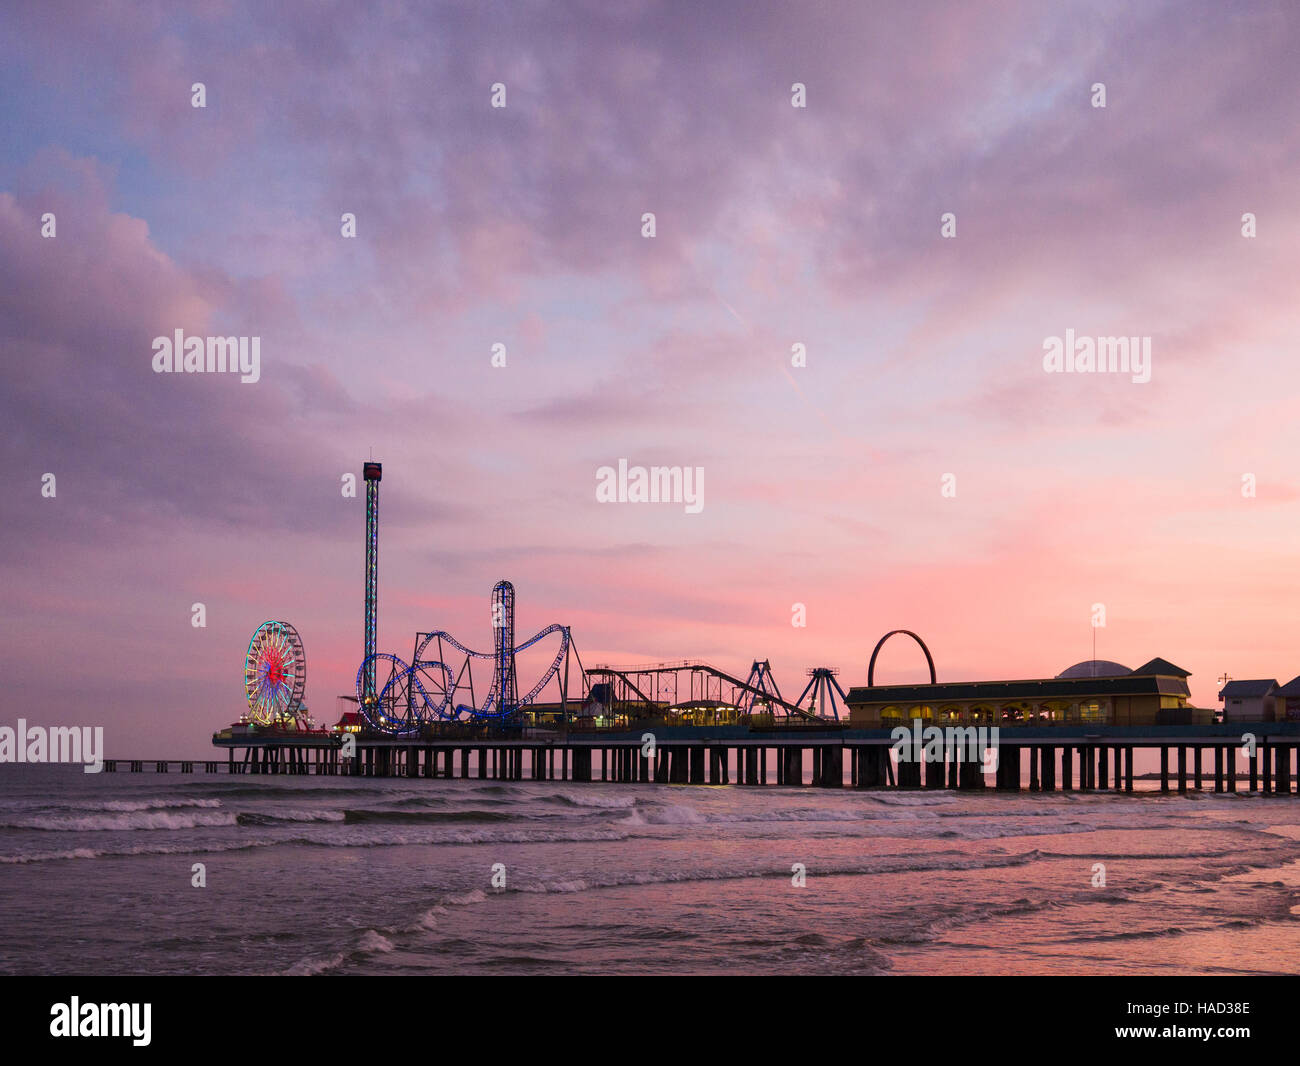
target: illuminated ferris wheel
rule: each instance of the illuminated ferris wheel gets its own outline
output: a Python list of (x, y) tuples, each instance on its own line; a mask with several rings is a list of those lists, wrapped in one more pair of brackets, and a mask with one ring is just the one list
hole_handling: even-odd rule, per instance
[(305, 718), (306, 710), (302, 703), (305, 686), (305, 655), (302, 641), (294, 626), (282, 621), (265, 621), (254, 633), (247, 652), (245, 669), (247, 701), (251, 720), (262, 725), (280, 724)]

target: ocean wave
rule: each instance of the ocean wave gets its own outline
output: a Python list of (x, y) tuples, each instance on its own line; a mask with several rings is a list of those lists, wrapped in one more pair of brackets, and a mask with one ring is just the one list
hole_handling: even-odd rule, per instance
[(622, 824), (639, 825), (674, 825), (705, 824), (712, 820), (705, 813), (686, 805), (664, 805), (653, 808), (634, 808)]
[(127, 858), (183, 854), (196, 855), (230, 852), (272, 846), (285, 842), (270, 840), (257, 840), (219, 844), (193, 845), (142, 845), (130, 847), (106, 848), (81, 847), (51, 852), (33, 852), (0, 856), (0, 865), (19, 865), (42, 862), (81, 859)]
[(201, 782), (194, 785), (195, 790), (211, 793), (211, 797), (219, 800), (233, 797), (252, 798), (269, 801), (290, 800), (304, 801), (322, 797), (348, 796), (356, 799), (372, 795), (379, 799), (404, 795), (402, 787), (408, 780), (399, 778), (386, 779), (344, 778), (357, 783), (353, 786), (325, 785), (315, 783), (321, 779), (308, 776), (273, 776), (252, 775), (262, 783), (256, 785), (231, 782)]
[(477, 888), (462, 892), (445, 894), (434, 904), (421, 913), (413, 926), (409, 927), (407, 931), (432, 930), (438, 928), (442, 918), (447, 914), (449, 908), (475, 905), (486, 901), (489, 893)]
[(1254, 928), (1265, 924), (1266, 918), (1256, 918), (1234, 917), (1220, 921), (1199, 925), (1175, 925), (1163, 926), (1145, 930), (1130, 930), (1090, 934), (1079, 933), (1068, 938), (1066, 942), (1111, 942), (1158, 939), (1206, 933), (1223, 930), (1238, 930)]
[(407, 824), (439, 824), (451, 822), (495, 822), (518, 821), (531, 816), (523, 814), (515, 814), (499, 811), (466, 810), (448, 811), (418, 811), (383, 809), (349, 809), (342, 812), (344, 822), (351, 824), (378, 823)]
[(1105, 829), (1133, 829), (1130, 823), (1117, 819), (1109, 823), (1075, 820), (1049, 827), (1036, 820), (971, 814), (938, 822), (903, 808), (898, 815), (838, 810), (798, 809), (772, 809), (749, 812), (729, 810), (702, 810), (689, 806), (650, 804), (636, 807), (614, 824), (627, 827), (634, 836), (660, 837), (674, 826), (691, 826), (702, 834), (729, 831), (736, 839), (774, 839), (782, 835), (768, 830), (799, 826), (810, 837), (838, 836), (867, 839), (952, 840), (975, 841), (1090, 833)]
[(357, 950), (363, 953), (390, 953), (394, 948), (393, 942), (387, 937), (375, 930), (371, 929), (362, 934)]
[(877, 944), (902, 946), (931, 943), (949, 931), (968, 925), (1003, 918), (1031, 914), (1056, 907), (1056, 900), (1031, 900), (1023, 898), (1005, 903), (994, 902), (984, 903), (969, 902), (959, 910), (948, 910), (928, 916), (923, 913), (910, 912), (909, 921), (893, 932), (874, 937), (873, 942)]
[(947, 793), (909, 792), (870, 792), (864, 794), (864, 798), (871, 802), (889, 806), (908, 807), (945, 806), (958, 802), (958, 797)]
[[(1251, 858), (1244, 854), (1242, 849), (1192, 851), (1184, 844), (1167, 851), (1114, 851), (1089, 849), (1086, 856), (1089, 861), (1148, 860), (1187, 860), (1202, 861), (1208, 859), (1230, 859), (1241, 863), (1247, 867), (1272, 865), (1278, 861), (1277, 854), (1290, 857), (1293, 853), (1281, 846), (1263, 850), (1268, 853), (1264, 856)], [(1082, 857), (1076, 853), (1044, 851), (1042, 856), (1047, 859), (1060, 859), (1077, 860)]]
[(114, 812), (132, 812), (149, 810), (199, 808), (204, 809), (220, 808), (222, 804), (218, 798), (168, 796), (136, 800), (109, 800), (97, 802), (80, 802), (72, 801), (51, 805), (62, 809)]
[[(666, 882), (657, 878), (642, 880), (630, 878), (594, 882), (581, 879), (573, 879), (517, 886), (513, 891), (530, 894), (567, 894), (586, 891), (593, 888), (606, 888), (637, 884), (657, 884)], [(694, 878), (685, 878), (686, 881)]]
[[(790, 869), (756, 866), (748, 868), (639, 872), (509, 885), (504, 891), (531, 894), (562, 894), (614, 888), (768, 878), (789, 879)], [(958, 871), (1015, 867), (1038, 861), (1040, 853), (1035, 849), (1028, 852), (1010, 855), (973, 855), (949, 851), (920, 856), (912, 854), (890, 854), (873, 856), (859, 861), (811, 867), (807, 870), (808, 878), (892, 873)]]
[(889, 810), (862, 808), (849, 810), (805, 807), (781, 808), (752, 811), (724, 810), (703, 810), (688, 804), (672, 804), (650, 801), (636, 806), (622, 824), (669, 825), (757, 825), (767, 823), (867, 823), (877, 826), (907, 819), (912, 812), (905, 812), (901, 818), (899, 814)]
[(220, 808), (222, 804), (218, 798), (165, 796), (137, 799), (105, 800), (86, 800), (70, 799), (57, 801), (25, 799), (0, 803), (0, 816), (17, 815), (31, 815), (60, 811), (83, 811), (95, 813), (126, 813), (139, 811), (195, 808), (208, 809)]
[(356, 944), (352, 949), (329, 954), (309, 956), (295, 962), (284, 972), (284, 976), (315, 976), (335, 970), (351, 960), (359, 961), (367, 955), (391, 953), (394, 949), (394, 944), (389, 935), (374, 929), (367, 929), (360, 936)]
[(291, 810), (277, 811), (273, 813), (257, 812), (239, 812), (236, 817), (237, 823), (242, 826), (267, 826), (290, 823), (341, 822), (345, 820), (345, 811), (328, 809), (323, 811)]
[(27, 852), (0, 856), (0, 865), (20, 864), (69, 859), (91, 859), (157, 855), (214, 853), (252, 848), (277, 847), (367, 848), (417, 846), (456, 846), (461, 845), (618, 842), (628, 839), (629, 833), (614, 829), (569, 830), (523, 829), (437, 830), (420, 834), (385, 832), (375, 835), (349, 833), (339, 836), (265, 838), (221, 843), (204, 843), (125, 847), (77, 848), (51, 852)]
[(313, 976), (328, 972), (337, 968), (345, 962), (347, 957), (345, 953), (337, 953), (332, 955), (310, 957), (297, 961), (284, 972), (284, 976)]
[(625, 793), (617, 794), (603, 794), (595, 792), (570, 792), (564, 791), (537, 798), (545, 802), (560, 803), (570, 806), (588, 808), (621, 809), (634, 807), (637, 803), (637, 797)]
[(624, 830), (612, 828), (573, 829), (559, 828), (501, 828), (485, 826), (480, 828), (421, 827), (425, 832), (393, 832), (392, 826), (361, 826), (349, 827), (355, 830), (371, 829), (375, 832), (368, 834), (357, 832), (309, 841), (314, 844), (331, 847), (446, 846), (456, 845), (617, 842), (629, 839), (629, 834)]
[(232, 826), (238, 823), (234, 812), (216, 812), (206, 813), (197, 810), (189, 813), (176, 813), (166, 809), (139, 809), (113, 813), (77, 815), (57, 814), (41, 814), (0, 822), (0, 827), (7, 828), (59, 832), (89, 832), (155, 830), (175, 830), (205, 827)]

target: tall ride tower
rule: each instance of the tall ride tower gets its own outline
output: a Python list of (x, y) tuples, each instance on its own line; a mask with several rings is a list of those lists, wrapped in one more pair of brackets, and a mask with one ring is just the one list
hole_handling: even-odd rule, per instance
[(518, 706), (514, 635), (514, 587), (509, 581), (501, 580), (494, 586), (492, 594), (492, 619), (494, 634), (495, 689), (498, 694), (498, 712), (503, 716), (513, 714)]
[(365, 599), (364, 636), (363, 662), (367, 662), (362, 695), (363, 701), (370, 702), (376, 698), (376, 664), (371, 658), (376, 652), (377, 618), (378, 515), (379, 497), (379, 484), (382, 478), (382, 463), (370, 461), (363, 464), (363, 475), (366, 485)]

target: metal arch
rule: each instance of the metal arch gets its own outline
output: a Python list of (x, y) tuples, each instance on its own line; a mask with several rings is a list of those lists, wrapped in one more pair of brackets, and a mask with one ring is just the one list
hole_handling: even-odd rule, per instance
[[(421, 722), (413, 712), (412, 701), (405, 698), (405, 693), (413, 683), (427, 703), (427, 697), (417, 677), (413, 677), (409, 666), (399, 658), (387, 653), (377, 653), (364, 659), (357, 673), (358, 709), (373, 728), (384, 732), (402, 734), (417, 732)], [(377, 664), (382, 661), (390, 663), (390, 676), (380, 692), (370, 695), (367, 687), (370, 677), (374, 677)], [(385, 706), (391, 713), (385, 714)]]
[(913, 631), (902, 629), (887, 632), (879, 641), (871, 656), (868, 669), (868, 687), (874, 687), (874, 666), (879, 652), (887, 640), (892, 636), (901, 634), (911, 637), (918, 643), (926, 657), (930, 675), (930, 684), (937, 684), (937, 678), (934, 663), (930, 651), (920, 636)]

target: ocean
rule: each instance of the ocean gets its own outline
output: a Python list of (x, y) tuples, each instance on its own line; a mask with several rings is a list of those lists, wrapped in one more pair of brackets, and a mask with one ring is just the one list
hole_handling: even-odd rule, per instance
[[(0, 766), (0, 971), (9, 974), (1256, 974), (1295, 972), (1300, 939), (1300, 798), (1221, 795), (971, 793), (225, 775), (84, 774), (74, 766)], [(205, 887), (195, 887), (195, 863), (203, 866)]]

